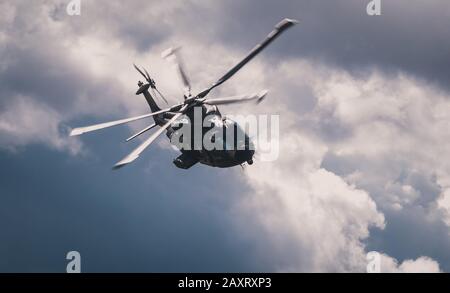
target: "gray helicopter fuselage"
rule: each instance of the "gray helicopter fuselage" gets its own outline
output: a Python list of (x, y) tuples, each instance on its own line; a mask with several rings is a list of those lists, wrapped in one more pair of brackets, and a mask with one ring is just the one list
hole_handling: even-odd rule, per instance
[[(223, 168), (232, 167), (246, 163), (253, 164), (254, 149), (253, 144), (249, 137), (236, 122), (226, 117), (223, 117), (216, 106), (201, 105), (201, 119), (194, 119), (194, 109), (179, 118), (175, 126), (168, 128), (167, 135), (173, 145), (179, 149), (182, 153), (179, 157), (174, 160), (174, 164), (178, 167), (186, 170), (198, 162), (209, 166)], [(190, 135), (191, 140), (190, 147), (184, 148), (174, 141), (173, 137), (180, 137), (181, 127), (190, 127), (192, 136)], [(204, 146), (203, 141), (206, 135), (213, 138), (214, 145), (219, 146), (215, 148), (208, 148)], [(198, 147), (194, 147), (194, 131), (201, 131), (201, 136), (202, 142)], [(202, 125), (197, 125), (199, 120)]]

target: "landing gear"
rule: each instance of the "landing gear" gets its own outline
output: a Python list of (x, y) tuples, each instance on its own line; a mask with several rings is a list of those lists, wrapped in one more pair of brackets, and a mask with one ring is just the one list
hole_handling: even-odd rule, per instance
[(251, 159), (246, 162), (250, 165), (254, 164), (253, 163), (253, 160)]

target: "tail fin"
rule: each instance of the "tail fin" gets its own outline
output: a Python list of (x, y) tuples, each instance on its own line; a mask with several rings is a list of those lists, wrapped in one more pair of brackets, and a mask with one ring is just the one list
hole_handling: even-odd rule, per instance
[(159, 106), (156, 103), (154, 99), (151, 95), (149, 91), (148, 91), (150, 87), (150, 84), (144, 84), (141, 82), (138, 83), (139, 89), (136, 93), (136, 95), (138, 95), (143, 94), (152, 112), (156, 112), (161, 110)]
[[(141, 82), (139, 82), (138, 85), (140, 87), (136, 94), (137, 95), (143, 94), (152, 112), (157, 112), (161, 110), (161, 109), (156, 103), (149, 91), (150, 84), (144, 84)], [(165, 124), (165, 120), (164, 119), (163, 114), (160, 114), (152, 116), (156, 124), (157, 125), (161, 126)]]
[[(144, 68), (143, 67), (143, 71), (138, 67), (134, 64), (133, 64), (135, 69), (143, 76), (148, 83), (146, 84), (140, 81), (138, 83), (139, 88), (135, 95), (138, 95), (143, 94), (146, 100), (150, 107), (152, 112), (156, 112), (160, 110), (154, 99), (151, 95), (149, 91), (148, 91), (151, 86), (152, 89), (156, 89), (155, 82), (150, 76), (146, 69)], [(167, 104), (167, 102), (165, 99), (161, 94), (162, 97)]]

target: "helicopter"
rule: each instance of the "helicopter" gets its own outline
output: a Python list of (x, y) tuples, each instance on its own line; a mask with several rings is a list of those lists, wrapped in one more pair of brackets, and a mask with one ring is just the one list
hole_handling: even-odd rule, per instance
[[(170, 48), (162, 53), (162, 57), (172, 60), (176, 66), (179, 75), (184, 87), (183, 102), (163, 109), (159, 107), (155, 100), (156, 96), (168, 104), (167, 99), (157, 88), (155, 80), (151, 78), (146, 68), (140, 68), (134, 64), (134, 68), (144, 77), (146, 83), (139, 81), (136, 95), (143, 95), (150, 108), (151, 112), (143, 115), (82, 127), (71, 129), (70, 136), (75, 136), (94, 131), (124, 124), (151, 117), (155, 122), (130, 137), (126, 141), (130, 141), (158, 126), (160, 128), (146, 139), (128, 155), (114, 165), (113, 169), (118, 169), (135, 161), (145, 149), (149, 147), (164, 131), (171, 142), (182, 152), (173, 162), (177, 168), (188, 169), (198, 163), (214, 167), (225, 168), (246, 164), (252, 165), (255, 153), (254, 144), (238, 123), (222, 115), (217, 106), (239, 103), (252, 102), (260, 103), (266, 96), (269, 91), (265, 90), (258, 93), (247, 95), (211, 99), (206, 97), (212, 90), (225, 82), (229, 79), (287, 29), (299, 22), (295, 20), (286, 18), (277, 24), (271, 33), (260, 43), (253, 48), (246, 56), (219, 79), (208, 87), (197, 94), (192, 95), (190, 82), (178, 53), (179, 48)], [(188, 141), (195, 145), (195, 133), (189, 137), (182, 133), (183, 126), (192, 129), (199, 129), (194, 116), (200, 114), (200, 139), (208, 132), (224, 133), (218, 130), (232, 129), (234, 133), (231, 139), (218, 134), (210, 136), (215, 145), (224, 146), (213, 150), (203, 147), (180, 147), (180, 142), (185, 146)], [(204, 119), (210, 123), (205, 127)]]

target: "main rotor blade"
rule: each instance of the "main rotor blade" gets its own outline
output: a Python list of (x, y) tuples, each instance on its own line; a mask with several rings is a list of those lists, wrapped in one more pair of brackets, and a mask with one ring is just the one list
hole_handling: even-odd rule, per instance
[(150, 83), (149, 77), (148, 77), (134, 64), (133, 63), (134, 68), (149, 82)]
[(163, 126), (154, 133), (146, 140), (141, 144), (132, 152), (116, 164), (113, 168), (114, 169), (118, 169), (132, 162), (137, 159), (142, 152), (157, 138), (169, 127), (170, 127), (172, 123), (182, 115), (184, 114), (183, 112), (187, 109), (188, 105), (184, 105), (180, 110), (180, 111)]
[(188, 97), (190, 96), (191, 87), (190, 82), (188, 78), (182, 61), (181, 58), (178, 53), (179, 48), (170, 48), (166, 50), (161, 54), (163, 58), (172, 60), (176, 66), (180, 76), (182, 83), (183, 83), (185, 96)]
[(264, 99), (268, 92), (267, 90), (264, 90), (259, 93), (250, 95), (245, 95), (226, 98), (210, 99), (206, 99), (203, 103), (211, 105), (225, 105), (230, 104), (247, 102), (256, 100), (258, 104), (259, 103)]
[(145, 128), (137, 133), (126, 139), (126, 142), (128, 142), (133, 139), (150, 130), (156, 126), (156, 124), (151, 124), (151, 125)]
[(151, 85), (153, 88), (155, 85), (149, 74), (145, 68), (143, 68), (145, 73), (146, 78), (147, 76), (147, 80)]
[(238, 63), (223, 76), (217, 81), (211, 85), (211, 86), (197, 95), (201, 98), (205, 97), (211, 90), (220, 85), (229, 79), (253, 58), (265, 48), (283, 32), (287, 29), (299, 22), (298, 21), (286, 18), (276, 25), (274, 30), (263, 40), (263, 42), (254, 47), (243, 60)]
[(182, 105), (175, 105), (175, 106), (155, 112), (139, 116), (124, 119), (107, 122), (93, 125), (84, 127), (76, 128), (71, 131), (70, 136), (75, 136), (94, 131), (111, 127), (124, 124), (127, 123), (150, 117), (156, 115), (164, 113), (169, 111), (173, 111), (174, 108), (181, 106)]
[(161, 92), (156, 88), (155, 89), (155, 90), (164, 101), (168, 106), (168, 101), (167, 100)]

